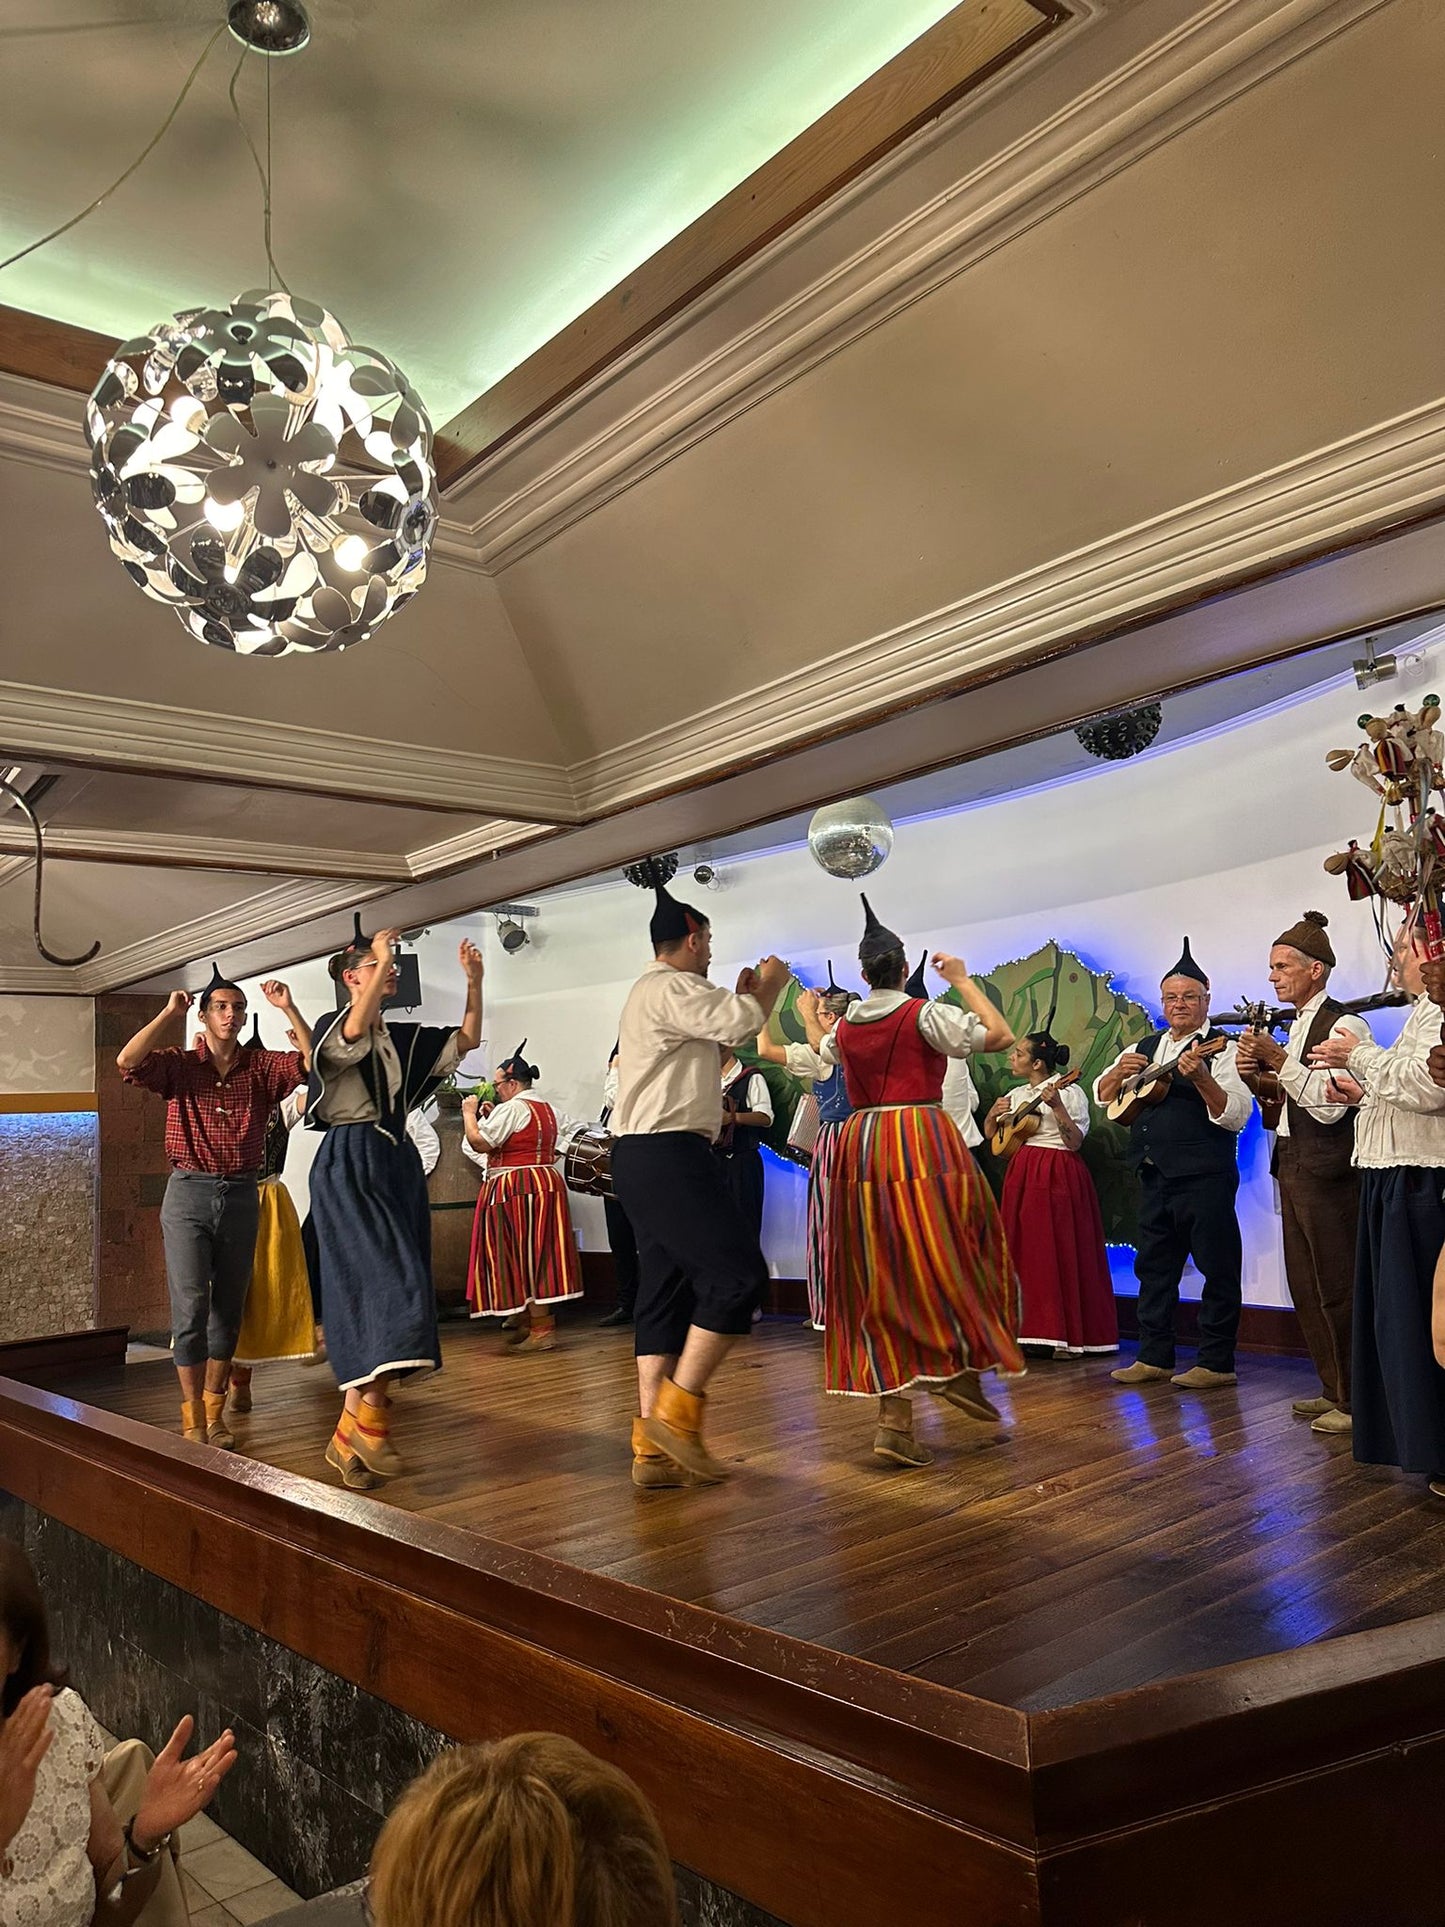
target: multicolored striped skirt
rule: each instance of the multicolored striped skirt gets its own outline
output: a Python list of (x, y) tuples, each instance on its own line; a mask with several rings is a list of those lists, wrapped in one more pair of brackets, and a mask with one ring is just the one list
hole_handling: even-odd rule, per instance
[(506, 1166), (489, 1177), (478, 1198), (471, 1245), (467, 1294), (474, 1318), (521, 1311), (527, 1304), (550, 1305), (582, 1297), (580, 1266), (564, 1180), (555, 1166)]
[(949, 1379), (968, 1369), (1023, 1373), (1026, 1364), (1018, 1346), (1019, 1288), (994, 1199), (953, 1121), (935, 1105), (858, 1111), (840, 1126), (827, 1182), (824, 1260), (827, 1323), (824, 1348), (826, 1389), (831, 1393), (875, 1397)]
[(807, 1201), (806, 1242), (806, 1284), (810, 1322), (815, 1330), (822, 1331), (825, 1327), (826, 1292), (824, 1266), (827, 1199), (830, 1174), (838, 1146), (841, 1122), (825, 1122), (819, 1124), (810, 1164)]

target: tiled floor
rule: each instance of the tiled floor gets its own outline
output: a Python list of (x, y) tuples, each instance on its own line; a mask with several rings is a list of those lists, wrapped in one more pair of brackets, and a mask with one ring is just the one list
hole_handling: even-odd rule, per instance
[[(300, 1904), (300, 1897), (223, 1831), (203, 1812), (180, 1830), (182, 1886), (193, 1927), (251, 1927)], [(117, 1743), (106, 1735), (107, 1746)]]

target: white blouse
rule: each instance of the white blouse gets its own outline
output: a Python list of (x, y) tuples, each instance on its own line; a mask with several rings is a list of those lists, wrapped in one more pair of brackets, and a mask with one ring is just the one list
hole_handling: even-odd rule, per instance
[(91, 1823), (90, 1786), (101, 1770), (105, 1751), (101, 1733), (81, 1697), (67, 1688), (54, 1696), (48, 1721), (54, 1738), (38, 1769), (35, 1794), (29, 1813), (7, 1850), (14, 1868), (9, 1878), (0, 1876), (0, 1927), (89, 1927), (97, 1904), (96, 1882), (87, 1851)]
[[(1046, 1101), (1036, 1113), (1039, 1123), (1037, 1131), (1024, 1141), (1029, 1145), (1043, 1149), (1067, 1149), (1058, 1120), (1050, 1104)], [(1087, 1136), (1090, 1126), (1090, 1111), (1086, 1095), (1077, 1082), (1064, 1087), (1059, 1094), (1065, 1111), (1083, 1135)], [(1035, 1093), (1038, 1087), (1021, 1083), (1006, 1094), (1011, 1110), (1017, 1110)]]
[(1350, 1053), (1347, 1070), (1365, 1088), (1356, 1123), (1353, 1163), (1367, 1169), (1403, 1166), (1438, 1168), (1445, 1166), (1445, 1091), (1428, 1076), (1428, 1051), (1441, 1040), (1442, 1012), (1424, 995), (1418, 997), (1395, 1044), (1385, 1048), (1371, 1041), (1358, 1044)]
[[(548, 1102), (539, 1092), (522, 1093), (495, 1106), (490, 1113), (476, 1118), (476, 1128), (485, 1148), (479, 1152), (463, 1133), (462, 1146), (465, 1155), (477, 1164), (486, 1164), (486, 1149), (500, 1149), (513, 1135), (530, 1126), (530, 1107)], [(591, 1125), (571, 1117), (552, 1105), (557, 1127), (557, 1151), (559, 1156), (573, 1137)]]

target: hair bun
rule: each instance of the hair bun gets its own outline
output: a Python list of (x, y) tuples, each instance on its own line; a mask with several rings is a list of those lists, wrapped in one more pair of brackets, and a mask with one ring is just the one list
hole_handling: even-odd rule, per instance
[(1302, 921), (1310, 922), (1322, 929), (1328, 928), (1328, 919), (1326, 915), (1316, 910), (1306, 910), (1302, 916)]
[(1056, 1044), (1054, 1053), (1056, 1066), (1062, 1068), (1068, 1065), (1070, 1057), (1070, 1048), (1065, 1044)]

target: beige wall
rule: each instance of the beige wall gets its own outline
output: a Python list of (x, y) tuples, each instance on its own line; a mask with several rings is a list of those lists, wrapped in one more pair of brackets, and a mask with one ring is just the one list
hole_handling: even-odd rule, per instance
[(93, 1093), (95, 1088), (94, 1013), (92, 999), (57, 996), (0, 995), (0, 1098), (24, 1094)]

